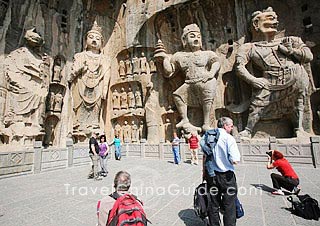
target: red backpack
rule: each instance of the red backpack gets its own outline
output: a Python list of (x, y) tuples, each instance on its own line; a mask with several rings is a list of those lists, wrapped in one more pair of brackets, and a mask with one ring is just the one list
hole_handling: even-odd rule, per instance
[(141, 201), (137, 199), (134, 195), (130, 194), (125, 194), (121, 196), (118, 195), (118, 193), (114, 193), (109, 196), (113, 197), (116, 201), (109, 213), (107, 222), (107, 226), (146, 226), (148, 221), (146, 217), (146, 215), (143, 209)]

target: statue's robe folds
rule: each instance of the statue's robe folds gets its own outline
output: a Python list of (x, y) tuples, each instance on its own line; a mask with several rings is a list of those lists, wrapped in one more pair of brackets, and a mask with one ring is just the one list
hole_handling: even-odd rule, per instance
[[(74, 127), (78, 132), (85, 131), (89, 128), (100, 128), (100, 118), (102, 98), (103, 99), (107, 98), (104, 93), (107, 93), (108, 85), (110, 78), (108, 74), (107, 59), (104, 55), (100, 54), (96, 56), (89, 55), (87, 52), (83, 52), (75, 54), (74, 58), (73, 69), (72, 67), (73, 74), (72, 89), (73, 105), (73, 109), (75, 114)], [(85, 65), (89, 68), (85, 71), (83, 69)]]
[(8, 84), (8, 97), (6, 109), (6, 115), (8, 116), (13, 115), (14, 118), (12, 123), (23, 122), (25, 125), (32, 126), (32, 130), (28, 130), (28, 133), (33, 133), (33, 135), (37, 135), (43, 128), (43, 121), (45, 114), (45, 100), (48, 93), (50, 74), (50, 58), (47, 58), (48, 60), (46, 64), (41, 57), (33, 53), (32, 51), (25, 47), (22, 47), (10, 53), (6, 58), (4, 63), (5, 67), (5, 73)]

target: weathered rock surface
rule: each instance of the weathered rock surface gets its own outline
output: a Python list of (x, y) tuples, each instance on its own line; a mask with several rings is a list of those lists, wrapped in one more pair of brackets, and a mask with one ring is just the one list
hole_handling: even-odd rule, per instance
[[(10, 87), (5, 75), (4, 59), (24, 45), (23, 37), (28, 29), (35, 28), (45, 41), (43, 50), (53, 61), (50, 67), (51, 73), (46, 94), (46, 107), (43, 126), (46, 136), (42, 137), (44, 145), (65, 146), (68, 133), (73, 133), (75, 115), (73, 111), (73, 95), (66, 81), (70, 75), (75, 54), (85, 51), (85, 36), (95, 21), (102, 27), (102, 34), (105, 40), (102, 53), (108, 60), (103, 66), (110, 69), (110, 79), (106, 99), (101, 105), (101, 114), (99, 120), (100, 129), (104, 131), (109, 139), (113, 137), (116, 130), (125, 126), (125, 121), (129, 122), (127, 127), (133, 125), (143, 129), (139, 137), (146, 138), (151, 144), (170, 139), (164, 132), (175, 126), (181, 119), (171, 95), (184, 81), (180, 78), (167, 79), (161, 76), (155, 67), (153, 56), (158, 39), (161, 39), (168, 53), (173, 54), (183, 50), (180, 39), (184, 26), (194, 23), (199, 26), (202, 37), (203, 50), (213, 50), (219, 57), (221, 66), (217, 79), (217, 92), (210, 116), (210, 124), (215, 125), (215, 119), (223, 115), (231, 116), (237, 126), (235, 133), (244, 129), (248, 120), (248, 111), (243, 111), (250, 105), (251, 88), (236, 76), (233, 66), (239, 45), (253, 41), (249, 31), (251, 15), (254, 11), (261, 10), (271, 6), (278, 15), (280, 36), (298, 36), (311, 49), (314, 58), (306, 72), (312, 72), (313, 80), (309, 80), (315, 88), (320, 88), (320, 40), (319, 36), (320, 22), (320, 5), (318, 0), (300, 1), (256, 0), (164, 0), (155, 1), (147, 0), (121, 0), (117, 1), (79, 0), (62, 1), (48, 0), (19, 0), (14, 1), (2, 0), (0, 5), (0, 143), (11, 143), (6, 133), (9, 126), (5, 121), (9, 97)], [(266, 120), (256, 123), (256, 131), (253, 137), (263, 137), (272, 136), (289, 138), (294, 136), (291, 123), (285, 120), (272, 121)], [(320, 90), (311, 93), (309, 108), (305, 108), (303, 125), (305, 132), (320, 134)], [(131, 107), (118, 109), (118, 103), (114, 103), (112, 95), (116, 89), (120, 94), (122, 89), (134, 99), (135, 107), (131, 98)], [(199, 108), (190, 108), (187, 113), (192, 124), (201, 126), (203, 122)]]

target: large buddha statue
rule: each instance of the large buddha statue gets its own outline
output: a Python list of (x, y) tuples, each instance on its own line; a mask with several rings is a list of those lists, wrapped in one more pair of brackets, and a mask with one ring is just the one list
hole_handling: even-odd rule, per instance
[(91, 30), (88, 31), (86, 35), (86, 40), (85, 51), (75, 54), (74, 59), (71, 76), (69, 80), (71, 83), (71, 88), (73, 100), (73, 108), (75, 115), (73, 127), (75, 134), (83, 135), (85, 134), (88, 136), (92, 130), (99, 130), (103, 123), (100, 120), (102, 100), (106, 99), (110, 77), (107, 59), (102, 52), (103, 39), (101, 27), (95, 22)]

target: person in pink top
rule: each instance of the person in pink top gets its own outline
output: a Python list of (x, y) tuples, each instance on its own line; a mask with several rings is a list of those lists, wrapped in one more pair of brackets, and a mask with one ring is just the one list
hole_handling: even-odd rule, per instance
[(267, 151), (268, 157), (267, 169), (272, 169), (276, 168), (280, 173), (281, 175), (274, 173), (271, 174), (271, 178), (272, 180), (273, 186), (276, 190), (272, 192), (272, 194), (277, 195), (284, 195), (284, 192), (280, 189), (283, 188), (297, 195), (300, 191), (299, 180), (298, 176), (286, 158), (285, 159), (283, 155), (280, 151), (274, 150), (272, 150), (268, 152)]
[(198, 159), (197, 154), (199, 146), (199, 140), (197, 136), (197, 133), (196, 132), (192, 132), (191, 135), (192, 136), (188, 139), (189, 147), (191, 154), (191, 164), (198, 165)]
[(100, 140), (99, 147), (100, 151), (99, 152), (100, 162), (101, 170), (100, 175), (104, 177), (106, 177), (108, 173), (107, 168), (107, 162), (109, 151), (108, 143), (106, 141), (106, 137), (104, 134), (100, 136)]

